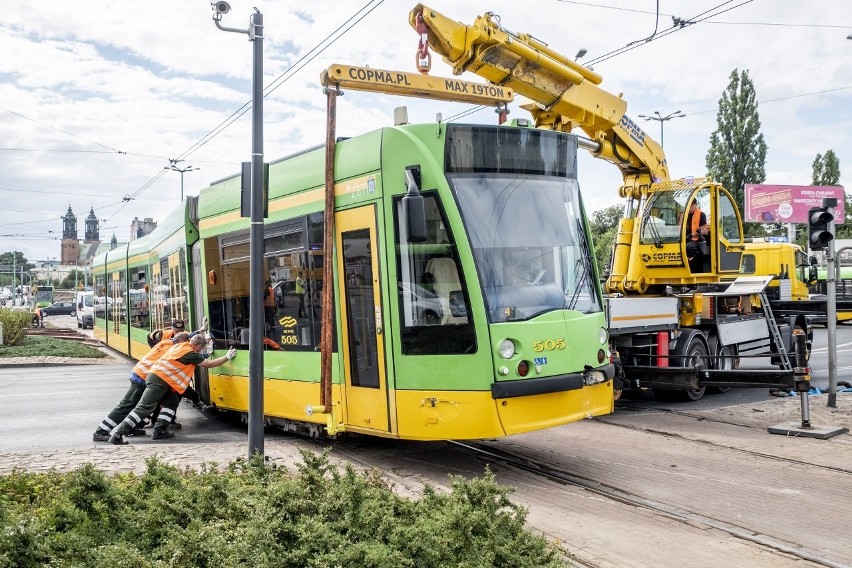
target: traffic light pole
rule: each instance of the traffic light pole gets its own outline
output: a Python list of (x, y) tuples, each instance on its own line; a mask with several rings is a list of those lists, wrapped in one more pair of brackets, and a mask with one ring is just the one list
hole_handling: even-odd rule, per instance
[[(828, 243), (827, 252), (826, 280), (827, 304), (828, 364), (829, 391), (827, 404), (828, 408), (836, 408), (837, 386), (837, 356), (836, 351), (837, 345), (836, 328), (837, 322), (836, 295), (835, 242), (832, 238)], [(826, 203), (829, 199), (825, 199), (822, 205), (832, 214), (832, 219), (828, 225), (828, 229), (833, 236), (835, 233), (835, 224), (833, 219), (835, 200), (833, 204)]]

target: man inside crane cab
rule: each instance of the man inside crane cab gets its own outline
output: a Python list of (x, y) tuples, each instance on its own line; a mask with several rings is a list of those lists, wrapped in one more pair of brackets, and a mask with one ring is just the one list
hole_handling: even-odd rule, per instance
[(706, 214), (699, 209), (697, 199), (694, 199), (690, 204), (686, 220), (686, 253), (690, 270), (693, 273), (705, 272), (703, 266), (705, 257), (709, 257), (709, 244), (707, 241), (710, 229), (707, 219)]

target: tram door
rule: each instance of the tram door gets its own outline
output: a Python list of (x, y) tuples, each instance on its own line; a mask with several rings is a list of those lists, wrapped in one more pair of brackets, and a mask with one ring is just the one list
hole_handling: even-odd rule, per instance
[(389, 432), (389, 403), (385, 369), (384, 340), (384, 311), (380, 292), (378, 247), (376, 243), (376, 208), (371, 205), (337, 213), (335, 217), (336, 246), (338, 251), (339, 294), (341, 299), (342, 341), (340, 352), (343, 361), (344, 381), (343, 394), (348, 424), (352, 427)]

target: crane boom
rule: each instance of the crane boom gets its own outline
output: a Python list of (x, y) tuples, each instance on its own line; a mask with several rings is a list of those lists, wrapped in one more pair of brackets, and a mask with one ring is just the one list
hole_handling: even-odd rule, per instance
[(489, 12), (478, 17), (472, 26), (457, 22), (419, 3), (409, 14), (409, 23), (417, 29), (418, 20), (425, 24), (429, 46), (450, 65), (457, 76), (466, 71), (475, 73), (494, 84), (510, 88), (531, 100), (533, 104), (522, 106), (533, 115), (537, 127), (569, 132), (578, 127), (599, 146), (592, 154), (616, 165), (622, 173), (623, 185), (619, 192), (622, 197), (637, 199), (648, 193), (652, 182), (667, 182), (670, 178), (663, 148), (625, 114), (627, 104), (620, 94), (616, 96), (601, 88), (602, 77), (593, 71), (565, 57), (530, 35), (512, 32), (501, 25), (499, 16)]

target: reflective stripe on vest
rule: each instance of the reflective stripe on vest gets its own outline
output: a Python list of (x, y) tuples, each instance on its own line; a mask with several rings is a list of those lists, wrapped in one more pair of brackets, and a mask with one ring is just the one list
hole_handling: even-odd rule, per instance
[(155, 363), (150, 372), (155, 374), (166, 382), (179, 394), (183, 394), (190, 384), (195, 368), (195, 364), (183, 364), (177, 360), (194, 350), (188, 341), (176, 345), (166, 352), (160, 360)]
[(175, 345), (171, 340), (163, 340), (157, 344), (136, 364), (132, 370), (136, 375), (145, 380), (150, 372), (154, 364), (170, 349)]

